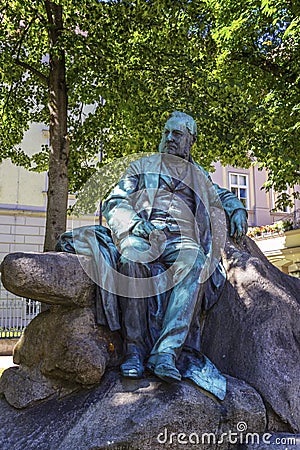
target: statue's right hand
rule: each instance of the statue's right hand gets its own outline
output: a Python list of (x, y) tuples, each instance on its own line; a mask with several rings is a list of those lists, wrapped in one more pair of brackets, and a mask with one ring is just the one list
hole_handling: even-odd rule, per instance
[(143, 220), (142, 220), (138, 222), (137, 223), (133, 228), (131, 232), (136, 236), (148, 239), (150, 234), (155, 228), (155, 227), (151, 222)]

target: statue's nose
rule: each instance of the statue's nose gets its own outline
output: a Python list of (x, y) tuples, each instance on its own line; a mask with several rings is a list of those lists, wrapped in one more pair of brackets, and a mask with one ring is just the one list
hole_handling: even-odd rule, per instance
[(173, 135), (172, 132), (169, 132), (167, 136), (167, 141), (171, 141), (173, 139)]

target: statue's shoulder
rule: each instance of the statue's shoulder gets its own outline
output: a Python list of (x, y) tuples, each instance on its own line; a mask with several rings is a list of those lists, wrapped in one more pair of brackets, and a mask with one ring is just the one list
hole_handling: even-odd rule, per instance
[(209, 178), (209, 173), (199, 164), (193, 160), (192, 162), (195, 167), (203, 174), (208, 178)]
[(145, 155), (139, 158), (138, 158), (130, 163), (129, 170), (137, 174), (147, 173), (153, 170), (150, 169), (155, 169), (160, 167), (161, 161), (161, 155), (158, 153), (146, 153)]

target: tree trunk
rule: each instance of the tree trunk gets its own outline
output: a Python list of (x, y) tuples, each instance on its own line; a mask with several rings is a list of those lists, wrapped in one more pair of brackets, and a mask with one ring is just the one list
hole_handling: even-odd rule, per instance
[(48, 180), (46, 232), (44, 244), (44, 251), (50, 251), (54, 250), (58, 236), (66, 230), (68, 191), (68, 174), (69, 144), (67, 134), (67, 91), (65, 69), (65, 57), (64, 50), (59, 42), (63, 29), (62, 10), (61, 6), (46, 0), (45, 5), (49, 26), (48, 30), (50, 54), (49, 97), (50, 129), (50, 150)]

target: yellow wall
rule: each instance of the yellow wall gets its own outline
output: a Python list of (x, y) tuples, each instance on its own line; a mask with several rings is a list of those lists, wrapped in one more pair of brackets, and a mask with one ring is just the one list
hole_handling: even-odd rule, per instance
[[(13, 165), (9, 160), (4, 160), (0, 166), (0, 204), (7, 205), (21, 205), (34, 206), (40, 209), (45, 209), (46, 203), (45, 189), (46, 189), (46, 173), (37, 173), (26, 170), (24, 168)], [(25, 135), (21, 145), (22, 149), (29, 155), (39, 152), (41, 149), (41, 145), (46, 144), (48, 140), (47, 133), (43, 132), (44, 126), (41, 124), (32, 124), (31, 128)]]
[[(0, 263), (6, 254), (11, 252), (22, 251), (26, 252), (31, 251), (42, 252), (45, 232), (46, 213), (47, 195), (46, 197), (47, 181), (47, 173), (36, 173), (14, 165), (8, 160), (4, 160), (0, 166)], [(26, 133), (20, 146), (29, 156), (41, 150), (41, 146), (47, 144), (48, 140), (48, 132), (43, 124), (32, 124), (30, 130)], [(68, 217), (67, 229), (71, 229), (76, 227), (94, 223), (97, 218), (91, 217), (86, 217), (76, 218)]]

